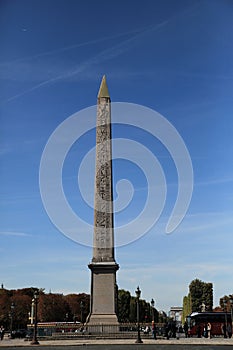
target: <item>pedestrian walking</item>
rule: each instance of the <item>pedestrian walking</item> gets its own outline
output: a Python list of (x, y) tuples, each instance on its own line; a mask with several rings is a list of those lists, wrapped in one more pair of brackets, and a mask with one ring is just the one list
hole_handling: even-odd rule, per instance
[(157, 339), (156, 334), (156, 326), (154, 321), (152, 321), (152, 337), (153, 339)]
[(207, 326), (208, 338), (211, 338), (211, 323), (208, 323)]
[(5, 332), (5, 330), (3, 326), (1, 326), (0, 329), (0, 336), (1, 342), (3, 340)]

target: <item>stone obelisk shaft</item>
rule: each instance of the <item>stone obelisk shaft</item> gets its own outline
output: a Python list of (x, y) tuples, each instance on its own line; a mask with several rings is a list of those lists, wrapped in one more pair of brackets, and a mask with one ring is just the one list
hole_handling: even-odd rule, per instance
[(116, 295), (117, 291), (116, 284), (116, 272), (119, 267), (114, 258), (114, 235), (113, 212), (112, 175), (111, 125), (111, 102), (105, 76), (102, 80), (98, 95), (97, 112), (96, 139), (96, 161), (95, 184), (94, 222), (93, 255), (92, 262), (88, 265), (92, 272), (91, 281), (91, 308), (88, 323), (117, 323), (116, 308)]
[(107, 86), (105, 77), (103, 77), (98, 96), (97, 113), (96, 138), (96, 169), (95, 180), (94, 229), (93, 254), (92, 262), (105, 262), (114, 261), (114, 242), (113, 219), (113, 212), (112, 179), (112, 160), (111, 137), (111, 102)]

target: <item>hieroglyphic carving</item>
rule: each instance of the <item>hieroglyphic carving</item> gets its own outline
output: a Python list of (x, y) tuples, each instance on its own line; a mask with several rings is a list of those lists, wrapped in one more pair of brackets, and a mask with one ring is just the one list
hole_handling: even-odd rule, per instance
[(95, 185), (94, 226), (94, 241), (92, 262), (88, 266), (92, 271), (90, 307), (90, 313), (87, 320), (88, 324), (98, 324), (101, 330), (103, 322), (107, 324), (118, 324), (116, 313), (116, 272), (119, 267), (114, 258), (114, 245), (113, 218), (112, 187), (112, 173), (111, 150), (111, 131), (110, 108), (110, 99), (105, 77), (103, 77), (98, 95), (97, 119), (96, 138), (96, 162)]
[(97, 112), (96, 143), (96, 168), (95, 191), (95, 197), (94, 238), (94, 253), (93, 260), (99, 260), (103, 261), (103, 259), (107, 261), (113, 259), (113, 216), (112, 193), (112, 182), (111, 139), (111, 125), (110, 104), (110, 100), (105, 98), (99, 100)]

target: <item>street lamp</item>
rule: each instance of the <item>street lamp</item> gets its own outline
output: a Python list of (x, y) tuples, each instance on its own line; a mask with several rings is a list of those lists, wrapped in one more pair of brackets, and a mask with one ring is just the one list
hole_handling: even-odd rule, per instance
[(223, 302), (225, 314), (225, 327), (224, 338), (227, 338), (227, 300), (225, 299), (223, 299)]
[(10, 319), (10, 338), (13, 339), (13, 333), (12, 335), (13, 329), (13, 321), (14, 311), (15, 305), (13, 301), (11, 304)]
[(155, 302), (153, 298), (151, 300), (152, 314), (152, 321), (154, 321), (154, 308)]
[(231, 314), (231, 320), (232, 330), (233, 328), (233, 296), (232, 294), (229, 298), (230, 302)]
[(136, 292), (135, 290), (136, 295), (137, 311), (137, 341), (136, 339), (135, 343), (143, 343), (142, 339), (141, 341), (140, 330), (140, 320), (139, 307), (139, 303), (141, 292), (140, 288), (139, 287), (138, 285)]
[(32, 300), (32, 307), (34, 311), (34, 325), (33, 338), (31, 344), (32, 345), (38, 345), (39, 343), (37, 339), (37, 313), (38, 297), (38, 293), (39, 292), (35, 291), (34, 296)]
[(84, 305), (82, 300), (80, 303), (80, 308), (81, 318), (81, 322), (83, 326), (83, 313)]
[(154, 323), (155, 319), (154, 314), (154, 310), (155, 302), (153, 298), (151, 299), (152, 315), (152, 336), (155, 340), (156, 338), (156, 330), (155, 321)]

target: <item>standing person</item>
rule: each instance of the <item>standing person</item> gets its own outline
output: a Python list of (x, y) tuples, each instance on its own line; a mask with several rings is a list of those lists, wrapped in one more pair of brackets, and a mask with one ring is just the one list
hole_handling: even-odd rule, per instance
[(204, 325), (204, 330), (203, 334), (206, 339), (208, 336), (207, 324)]
[(227, 333), (229, 338), (233, 337), (232, 336), (232, 327), (230, 323), (228, 323), (227, 326)]
[(176, 323), (174, 322), (172, 322), (171, 327), (171, 333), (173, 338), (176, 338), (176, 334), (177, 330)]
[(201, 338), (201, 327), (199, 323), (197, 326), (197, 334), (198, 338)]
[(210, 321), (207, 325), (208, 338), (211, 338), (211, 324)]
[(185, 334), (185, 338), (189, 337), (188, 336), (188, 324), (189, 323), (185, 322), (183, 327)]
[(222, 325), (222, 331), (224, 338), (227, 338), (226, 325), (224, 322)]
[(5, 330), (3, 326), (1, 326), (0, 329), (0, 334), (1, 342), (3, 340), (5, 332)]
[(152, 337), (153, 339), (157, 339), (156, 336), (156, 328), (155, 323), (156, 322), (152, 321)]
[(170, 326), (167, 322), (165, 325), (165, 336), (167, 340), (169, 340), (170, 332)]

